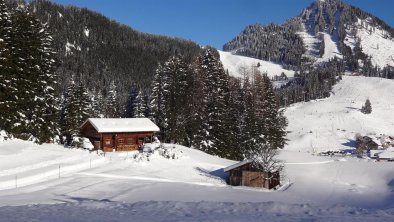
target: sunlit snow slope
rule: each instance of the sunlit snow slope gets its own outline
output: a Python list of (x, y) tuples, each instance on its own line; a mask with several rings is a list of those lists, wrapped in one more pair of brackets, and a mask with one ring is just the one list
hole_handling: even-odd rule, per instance
[[(390, 135), (394, 134), (394, 101), (393, 97), (394, 87), (394, 81), (392, 80), (378, 78), (356, 77), (345, 76), (344, 79), (334, 86), (333, 93), (329, 98), (325, 99), (302, 103), (295, 104), (287, 108), (286, 112), (289, 122), (288, 130), (290, 131), (288, 137), (290, 140), (286, 149), (298, 151), (314, 151), (334, 150), (352, 148), (354, 145), (354, 138), (356, 133), (367, 134), (383, 134)], [(368, 115), (362, 114), (360, 110), (368, 97), (372, 104), (373, 113)]]
[(360, 42), (362, 50), (365, 54), (371, 57), (372, 64), (382, 68), (388, 65), (394, 66), (394, 39), (391, 38), (389, 34), (380, 27), (371, 25), (371, 19), (367, 19), (363, 20), (358, 19), (358, 22), (354, 26), (356, 31), (355, 33), (350, 29), (347, 30), (347, 35), (346, 39), (345, 44), (349, 46), (353, 49), (357, 38)]
[(242, 69), (250, 70), (253, 67), (257, 67), (258, 63), (259, 65), (258, 70), (262, 73), (267, 73), (271, 77), (278, 75), (278, 76), (284, 73), (289, 77), (294, 77), (294, 71), (290, 70), (284, 69), (281, 65), (270, 62), (257, 59), (243, 56), (235, 55), (230, 52), (226, 52), (218, 50), (220, 57), (221, 61), (223, 64), (225, 70), (228, 70), (230, 75), (234, 77), (243, 78), (243, 73)]

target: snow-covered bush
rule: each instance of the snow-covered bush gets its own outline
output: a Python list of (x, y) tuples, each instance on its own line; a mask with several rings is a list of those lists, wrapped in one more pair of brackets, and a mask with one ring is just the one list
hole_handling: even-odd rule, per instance
[(94, 148), (93, 144), (92, 144), (88, 138), (82, 137), (74, 137), (72, 143), (71, 142), (71, 147), (87, 149), (88, 150), (93, 150)]
[(159, 154), (160, 155), (168, 159), (178, 159), (182, 157), (182, 151), (177, 150), (175, 147), (167, 147), (163, 145), (161, 145), (157, 150)]
[(160, 139), (159, 141), (157, 137), (154, 137), (154, 141), (151, 143), (145, 143), (142, 148), (143, 152), (155, 152), (153, 151), (157, 149), (161, 146)]
[(0, 133), (0, 141), (4, 141), (9, 139), (12, 138), (8, 133), (3, 130), (1, 130)]

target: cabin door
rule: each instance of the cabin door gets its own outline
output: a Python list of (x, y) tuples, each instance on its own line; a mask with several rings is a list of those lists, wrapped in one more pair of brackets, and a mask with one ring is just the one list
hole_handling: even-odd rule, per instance
[(114, 147), (114, 140), (112, 135), (110, 134), (108, 135), (103, 135), (103, 151), (106, 152), (112, 152)]

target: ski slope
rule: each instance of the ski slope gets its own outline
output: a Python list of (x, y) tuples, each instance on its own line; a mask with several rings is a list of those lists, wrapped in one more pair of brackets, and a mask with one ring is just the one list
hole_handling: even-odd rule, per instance
[(327, 62), (335, 57), (341, 59), (343, 59), (343, 55), (339, 52), (338, 45), (333, 39), (333, 36), (330, 35), (324, 32), (321, 32), (320, 35), (323, 35), (325, 47), (324, 48), (324, 53), (321, 58), (318, 58), (316, 62), (319, 63)]
[(327, 62), (335, 57), (340, 58), (338, 59), (343, 59), (343, 55), (340, 52), (338, 48), (338, 43), (337, 36), (331, 35), (325, 32), (319, 32), (318, 35), (321, 35), (324, 40), (324, 53), (321, 57), (319, 54), (320, 44), (321, 46), (322, 42), (317, 36), (313, 35), (305, 28), (310, 26), (311, 20), (306, 23), (302, 23), (302, 31), (297, 33), (303, 41), (306, 51), (304, 55), (305, 56), (310, 59), (316, 64)]
[[(286, 109), (286, 115), (289, 121), (288, 131), (290, 131), (288, 138), (291, 142), (287, 145), (286, 149), (295, 151), (308, 152), (320, 152), (330, 150), (353, 149), (355, 134), (359, 133), (363, 135), (376, 134), (394, 135), (394, 114), (393, 116), (394, 104), (393, 96), (394, 88), (394, 80), (375, 78), (370, 78), (358, 76), (344, 76), (343, 80), (334, 86), (332, 94), (329, 98), (304, 103), (300, 103), (292, 105)], [(368, 115), (362, 114), (360, 110), (368, 97), (372, 104), (372, 113)]]
[[(248, 57), (243, 56), (235, 55), (230, 52), (226, 52), (218, 50), (220, 57), (221, 61), (223, 64), (225, 70), (228, 70), (230, 75), (237, 78), (244, 78), (244, 73), (243, 69), (249, 70), (248, 72), (252, 73), (251, 68), (256, 66), (261, 73), (267, 73), (271, 77), (275, 76), (279, 76), (283, 73), (285, 73), (287, 77), (294, 77), (294, 71), (290, 70), (284, 69), (281, 65), (266, 61)], [(261, 66), (257, 67), (259, 63)]]

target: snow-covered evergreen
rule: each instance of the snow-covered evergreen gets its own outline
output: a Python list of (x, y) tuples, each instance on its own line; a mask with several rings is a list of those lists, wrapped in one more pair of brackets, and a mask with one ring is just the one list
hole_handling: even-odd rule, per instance
[(116, 87), (115, 81), (112, 81), (109, 88), (105, 101), (105, 117), (108, 118), (115, 118), (120, 117), (121, 110), (120, 107), (117, 90), (117, 85)]
[(56, 130), (56, 124), (57, 106), (55, 92), (56, 82), (55, 67), (56, 69), (55, 54), (53, 47), (52, 38), (48, 32), (48, 28), (35, 18), (28, 7), (21, 5), (11, 13), (2, 1), (0, 3), (2, 44), (1, 42), (2, 69), (1, 74), (1, 108), (2, 127), (9, 132), (25, 138), (34, 137), (40, 143), (45, 142), (54, 137)]
[(66, 138), (63, 144), (70, 145), (73, 140), (73, 137), (78, 136), (79, 134), (81, 124), (88, 118), (91, 111), (90, 100), (86, 88), (79, 82), (78, 86), (72, 78), (65, 92), (62, 107), (60, 123), (61, 129), (61, 135)]

